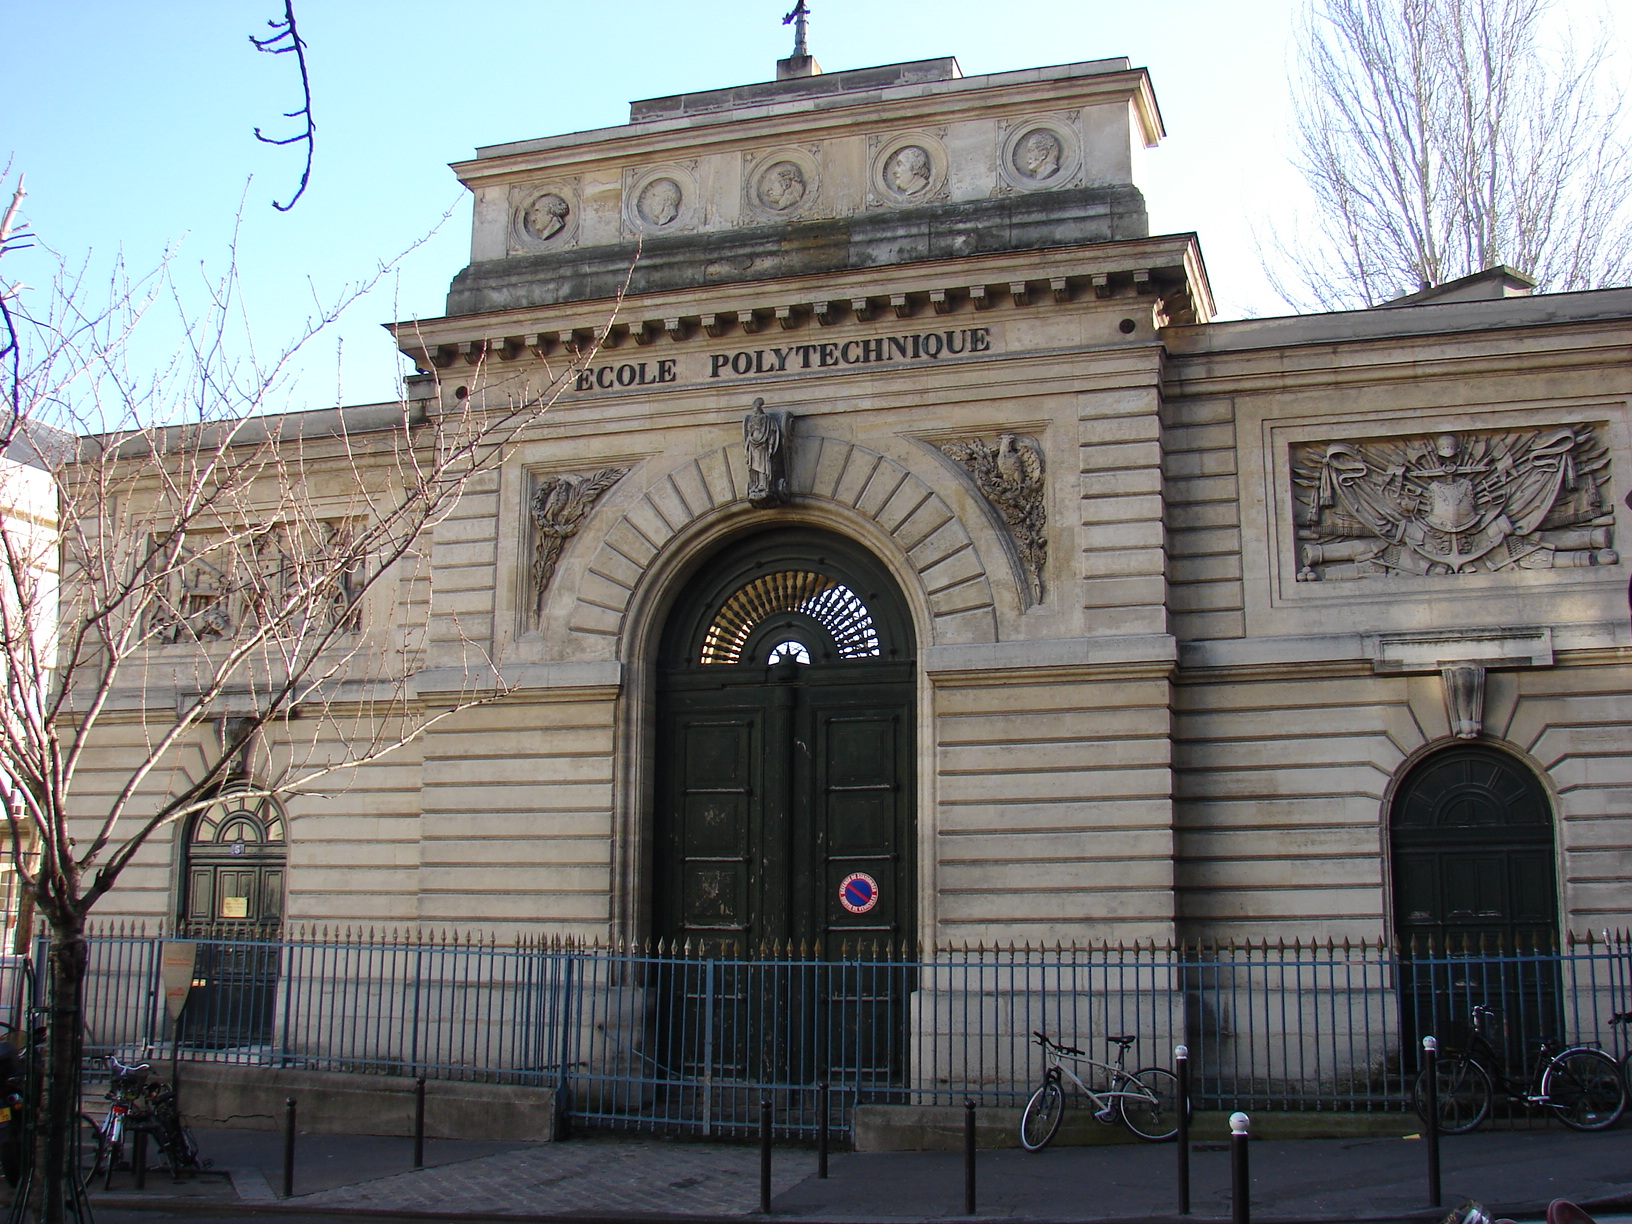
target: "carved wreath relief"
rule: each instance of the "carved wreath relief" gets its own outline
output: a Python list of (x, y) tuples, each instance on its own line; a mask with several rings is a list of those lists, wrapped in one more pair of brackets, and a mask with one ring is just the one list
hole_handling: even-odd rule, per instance
[(955, 439), (940, 443), (938, 449), (963, 467), (1009, 529), (1025, 571), (1031, 604), (1041, 604), (1043, 597), (1043, 576), (1046, 565), (1047, 541), (1044, 491), (1044, 469), (1042, 452), (1036, 443), (1009, 433), (999, 434), (995, 445), (980, 439)]
[(534, 589), (533, 613), (535, 620), (541, 615), (545, 593), (567, 541), (576, 534), (595, 502), (627, 473), (628, 468), (605, 468), (588, 475), (551, 475), (540, 480), (531, 500), (530, 511), (534, 529), (533, 581)]
[(1613, 547), (1613, 509), (1606, 501), (1609, 454), (1590, 424), (1503, 432), (1468, 433), (1294, 446), (1291, 458), (1299, 581), (1463, 574), (1615, 564), (1619, 558)]

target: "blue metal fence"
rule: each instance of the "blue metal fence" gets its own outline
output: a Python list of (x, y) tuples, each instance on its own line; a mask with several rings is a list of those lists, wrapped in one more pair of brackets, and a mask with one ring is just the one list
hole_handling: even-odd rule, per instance
[[(1476, 1002), (1503, 1007), (1512, 1049), (1523, 1055), (1542, 1036), (1599, 1043), (1621, 1056), (1628, 1035), (1608, 1017), (1632, 1009), (1632, 942), (1626, 933), (1572, 939), (1561, 949), (1400, 950), (1370, 943), (978, 948), (859, 959), (776, 954), (711, 960), (681, 950), (313, 931), (275, 942), (219, 939), (182, 940), (115, 926), (93, 934), (87, 994), (88, 1033), (93, 1044), (144, 1056), (558, 1087), (578, 1123), (727, 1135), (757, 1126), (759, 1099), (771, 1095), (783, 1133), (814, 1131), (817, 1084), (831, 1084), (834, 1125), (848, 1129), (857, 1106), (871, 1104), (1021, 1104), (1039, 1077), (1034, 1031), (1103, 1055), (1108, 1035), (1137, 1035), (1129, 1066), (1170, 1065), (1175, 1044), (1189, 1046), (1200, 1108), (1368, 1111), (1400, 1109), (1408, 1099), (1420, 1034), (1456, 1034)], [(191, 964), (191, 991), (177, 1022), (165, 1008), (163, 964)]]

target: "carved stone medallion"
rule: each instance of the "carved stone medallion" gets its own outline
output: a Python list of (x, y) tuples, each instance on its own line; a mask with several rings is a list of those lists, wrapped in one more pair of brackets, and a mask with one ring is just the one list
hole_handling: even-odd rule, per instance
[(795, 211), (803, 204), (807, 191), (807, 181), (803, 169), (793, 161), (777, 161), (760, 173), (754, 188), (757, 200), (765, 209), (778, 213), (787, 213)]
[(994, 445), (981, 439), (956, 439), (938, 443), (940, 451), (961, 465), (1008, 528), (1025, 573), (1030, 604), (1042, 603), (1047, 554), (1047, 536), (1043, 454), (1036, 442), (1006, 432), (998, 436)]
[(1002, 132), (998, 158), (999, 192), (1052, 190), (1071, 186), (1078, 180), (1082, 161), (1079, 138), (1074, 121), (1068, 116), (1047, 115), (1020, 119), (1011, 125), (1000, 125)]
[(1059, 175), (1064, 151), (1062, 142), (1057, 134), (1047, 128), (1034, 128), (1022, 136), (1011, 152), (1011, 166), (1018, 176), (1032, 183), (1043, 184)]
[(756, 506), (765, 507), (781, 504), (787, 497), (787, 470), (789, 421), (785, 413), (766, 413), (763, 399), (756, 398), (743, 423), (744, 447), (748, 471), (747, 499)]
[(679, 214), (683, 197), (681, 185), (671, 177), (660, 177), (652, 180), (643, 187), (636, 201), (636, 212), (641, 221), (654, 228), (662, 228), (672, 223)]
[(596, 501), (628, 472), (628, 468), (605, 468), (586, 475), (550, 475), (540, 480), (531, 498), (530, 511), (534, 533), (534, 553), (532, 573), (534, 591), (533, 614), (535, 621), (541, 615), (545, 594), (565, 545), (577, 532)]
[(930, 152), (921, 145), (909, 144), (897, 149), (885, 159), (882, 169), (882, 176), (887, 189), (896, 195), (906, 199), (922, 196), (928, 192), (933, 176), (933, 166)]
[(1591, 425), (1307, 444), (1294, 447), (1291, 458), (1299, 581), (1456, 575), (1615, 564), (1619, 559), (1613, 547), (1614, 512), (1605, 494), (1610, 468), (1609, 453)]
[(523, 212), (521, 222), (524, 232), (535, 241), (546, 242), (565, 231), (571, 218), (571, 207), (559, 193), (547, 192), (535, 198)]

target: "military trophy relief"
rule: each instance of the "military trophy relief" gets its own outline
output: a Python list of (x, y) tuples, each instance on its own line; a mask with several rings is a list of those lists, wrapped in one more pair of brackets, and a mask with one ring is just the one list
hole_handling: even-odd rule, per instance
[(947, 440), (936, 444), (942, 453), (961, 466), (1006, 527), (1024, 573), (1028, 605), (1033, 606), (1043, 603), (1047, 550), (1047, 531), (1043, 453), (1035, 440), (1004, 432), (991, 442), (976, 438)]
[(788, 500), (789, 490), (787, 477), (792, 418), (786, 413), (764, 411), (764, 399), (756, 398), (749, 413), (743, 418), (743, 443), (748, 477), (746, 498), (754, 507), (767, 508), (783, 504)]
[(628, 468), (607, 467), (588, 474), (554, 474), (540, 478), (531, 496), (529, 508), (534, 542), (531, 575), (533, 590), (532, 613), (535, 626), (542, 616), (545, 596), (567, 543), (579, 530), (597, 501), (628, 472)]
[(280, 610), (303, 589), (321, 596), (311, 601), (309, 619), (299, 621), (299, 632), (358, 631), (361, 619), (357, 583), (362, 559), (352, 556), (355, 524), (348, 519), (277, 523), (253, 531), (205, 530), (188, 532), (189, 545), (178, 549), (171, 541), (154, 540), (151, 568), (158, 580), (143, 626), (149, 641), (158, 645), (197, 644), (232, 640), (241, 634), (281, 623)]
[(1608, 496), (1610, 456), (1596, 426), (1579, 425), (1498, 431), (1447, 432), (1413, 437), (1296, 445), (1290, 457), (1299, 582), (1471, 575), (1617, 564), (1619, 557), (1613, 547), (1614, 512)]

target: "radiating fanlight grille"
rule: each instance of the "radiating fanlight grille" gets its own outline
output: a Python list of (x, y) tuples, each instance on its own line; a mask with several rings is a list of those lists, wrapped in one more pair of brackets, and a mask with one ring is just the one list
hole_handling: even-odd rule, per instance
[(744, 585), (723, 604), (705, 633), (700, 662), (704, 664), (741, 662), (743, 649), (753, 630), (772, 615), (796, 611), (814, 619), (830, 633), (843, 659), (879, 657), (880, 647), (876, 625), (868, 608), (851, 589), (828, 577), (814, 572), (787, 570), (761, 576)]

